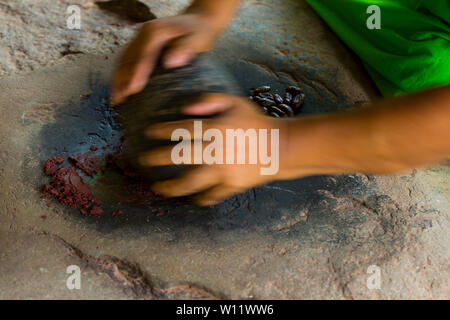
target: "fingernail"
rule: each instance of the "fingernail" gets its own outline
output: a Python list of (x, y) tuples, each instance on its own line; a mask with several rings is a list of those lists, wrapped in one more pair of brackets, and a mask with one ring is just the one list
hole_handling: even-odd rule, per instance
[(186, 64), (186, 60), (183, 56), (179, 55), (172, 55), (170, 56), (169, 56), (165, 59), (164, 64), (165, 67), (170, 69), (171, 68), (175, 68), (180, 67)]
[(183, 108), (182, 112), (188, 114), (194, 114), (202, 111), (203, 110), (207, 108), (207, 104), (202, 103), (198, 103), (200, 104), (191, 105), (184, 108)]
[(221, 105), (222, 107), (222, 104), (217, 102), (200, 102), (183, 108), (182, 112), (186, 114), (197, 115), (203, 115), (216, 113), (221, 111), (222, 110)]

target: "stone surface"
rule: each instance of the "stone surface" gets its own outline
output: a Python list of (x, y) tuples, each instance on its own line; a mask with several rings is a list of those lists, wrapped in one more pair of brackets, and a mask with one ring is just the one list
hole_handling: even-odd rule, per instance
[[(108, 120), (111, 115), (102, 105), (107, 94), (107, 84), (116, 54), (137, 27), (99, 10), (91, 1), (0, 1), (0, 24), (7, 26), (1, 30), (0, 72), (10, 76), (0, 79), (0, 106), (3, 118), (0, 137), (0, 298), (75, 299), (122, 299), (149, 298), (140, 291), (129, 290), (129, 278), (111, 274), (91, 262), (104, 255), (116, 257), (119, 266), (126, 266), (125, 260), (138, 265), (145, 278), (144, 290), (167, 290), (181, 284), (189, 284), (222, 298), (329, 299), (399, 299), (422, 298), (446, 299), (450, 297), (449, 285), (450, 167), (448, 163), (392, 177), (353, 175), (309, 178), (274, 183), (233, 198), (215, 207), (201, 209), (191, 205), (171, 206), (171, 212), (160, 216), (126, 205), (123, 216), (113, 218), (108, 211), (102, 218), (86, 217), (41, 197), (37, 189), (47, 180), (41, 168), (46, 158), (63, 153), (86, 152), (92, 144), (103, 146), (118, 129)], [(303, 1), (246, 0), (230, 28), (220, 40), (214, 53), (234, 74), (243, 89), (263, 84), (281, 88), (289, 84), (297, 84), (305, 88), (307, 99), (305, 106), (306, 114), (339, 110), (377, 98), (376, 91), (357, 61)], [(70, 3), (82, 6), (82, 31), (72, 31), (65, 28), (65, 9)], [(175, 14), (187, 1), (145, 1), (158, 17)], [(82, 290), (68, 290), (66, 267), (75, 264), (82, 268)], [(366, 285), (368, 269), (373, 264), (381, 269), (381, 290), (370, 290)]]
[[(133, 35), (136, 25), (103, 11), (91, 0), (80, 0), (76, 1), (68, 0), (53, 2), (45, 0), (19, 0), (15, 1), (3, 0), (0, 3), (0, 37), (2, 45), (0, 49), (0, 75), (18, 72), (25, 72), (33, 70), (37, 67), (66, 60), (72, 60), (75, 56), (90, 53), (99, 53), (107, 55), (113, 52), (120, 46), (125, 44)], [(172, 15), (182, 9), (187, 1), (176, 1), (165, 0), (161, 1), (146, 2), (157, 16)], [(66, 22), (69, 15), (66, 11), (70, 5), (78, 5), (81, 10), (81, 30), (69, 30)]]

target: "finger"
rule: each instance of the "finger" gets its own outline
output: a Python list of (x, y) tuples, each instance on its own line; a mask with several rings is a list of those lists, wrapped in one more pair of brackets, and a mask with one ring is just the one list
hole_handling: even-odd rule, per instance
[(231, 95), (223, 94), (213, 93), (211, 94), (205, 94), (200, 97), (195, 103), (189, 105), (182, 108), (182, 112), (186, 114), (193, 115), (209, 115), (219, 113), (229, 109), (233, 107), (236, 103), (236, 97)]
[(242, 191), (243, 190), (235, 188), (218, 185), (211, 188), (206, 191), (195, 197), (195, 202), (202, 206), (208, 206), (216, 204), (229, 197)]
[(147, 77), (145, 77), (146, 73), (150, 73), (152, 68), (152, 59), (144, 59), (147, 43), (146, 38), (150, 36), (150, 31), (148, 26), (144, 25), (138, 33), (136, 37), (130, 42), (120, 57), (117, 70), (113, 77), (111, 88), (111, 93), (112, 103), (115, 104), (122, 102), (131, 92), (136, 91), (138, 87), (142, 86), (142, 82), (146, 83)]
[[(162, 139), (172, 139), (172, 135), (178, 133), (174, 130), (180, 129), (184, 129), (188, 131), (191, 139), (202, 139), (202, 132), (209, 128), (214, 127), (214, 121), (209, 119), (199, 119), (197, 120), (191, 119), (187, 120), (182, 120), (155, 124), (147, 128), (145, 132), (145, 135), (151, 138)], [(172, 141), (178, 141), (179, 136), (174, 136)], [(200, 133), (200, 137), (196, 137), (194, 133), (198, 131)], [(188, 138), (182, 137), (186, 140)]]
[(144, 88), (147, 83), (148, 78), (151, 73), (153, 69), (153, 64), (151, 60), (142, 59), (142, 61), (134, 64), (122, 65), (118, 70), (114, 78), (111, 90), (111, 101), (113, 105), (116, 105), (123, 102), (128, 96), (135, 94), (139, 92)]
[(219, 173), (212, 168), (214, 167), (206, 166), (200, 166), (200, 167), (188, 170), (185, 174), (177, 178), (155, 183), (151, 188), (156, 192), (162, 194), (168, 197), (178, 197), (196, 193), (209, 188), (219, 183), (220, 179)]
[(174, 68), (181, 67), (188, 64), (198, 53), (206, 51), (207, 49), (204, 44), (205, 40), (199, 37), (195, 35), (187, 35), (174, 40), (172, 42), (165, 52), (163, 59), (163, 63), (166, 68)]
[(129, 96), (140, 92), (145, 86), (149, 77), (153, 70), (159, 57), (160, 53), (165, 45), (168, 41), (181, 35), (183, 31), (176, 28), (166, 28), (162, 22), (148, 23), (144, 25), (136, 37), (130, 43), (120, 58), (119, 67), (113, 78), (111, 94), (112, 98), (112, 103), (115, 104), (122, 102)]
[(174, 165), (174, 161), (172, 159), (172, 154), (173, 146), (164, 146), (166, 147), (161, 147), (141, 154), (138, 159), (139, 163), (143, 166), (159, 166)]
[(187, 65), (194, 57), (198, 53), (192, 45), (186, 42), (186, 38), (189, 39), (192, 37), (184, 37), (179, 39), (173, 41), (173, 42), (167, 50), (163, 58), (163, 63), (164, 67), (168, 69), (181, 67)]

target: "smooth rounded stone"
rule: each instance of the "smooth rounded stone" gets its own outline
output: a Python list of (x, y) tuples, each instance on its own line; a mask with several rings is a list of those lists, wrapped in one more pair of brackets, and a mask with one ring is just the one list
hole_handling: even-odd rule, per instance
[(141, 167), (137, 160), (142, 153), (161, 146), (170, 145), (171, 141), (153, 140), (145, 136), (144, 132), (150, 125), (162, 122), (193, 118), (181, 113), (181, 108), (196, 97), (206, 93), (222, 93), (240, 95), (241, 91), (233, 78), (223, 66), (209, 54), (205, 53), (198, 56), (190, 65), (175, 69), (165, 69), (159, 66), (153, 73), (146, 87), (139, 93), (128, 98), (120, 107), (121, 118), (125, 128), (124, 141), (127, 150), (125, 157), (147, 177), (151, 180), (155, 181), (169, 179), (179, 174), (186, 169), (184, 165), (178, 165), (158, 167)]

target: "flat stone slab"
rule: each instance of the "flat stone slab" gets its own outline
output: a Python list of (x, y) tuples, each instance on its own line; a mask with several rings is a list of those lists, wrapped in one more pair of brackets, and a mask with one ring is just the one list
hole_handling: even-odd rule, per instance
[[(448, 165), (437, 166), (433, 169), (439, 179), (428, 172), (416, 171), (401, 176), (383, 177), (361, 175), (319, 176), (290, 181), (281, 181), (251, 190), (214, 207), (200, 208), (186, 201), (162, 201), (152, 210), (123, 203), (99, 193), (107, 208), (101, 217), (88, 217), (42, 197), (38, 189), (49, 180), (42, 171), (44, 161), (52, 156), (87, 152), (92, 144), (98, 146), (97, 154), (102, 157), (110, 151), (100, 147), (116, 144), (121, 130), (114, 119), (116, 111), (107, 105), (108, 83), (115, 56), (85, 54), (26, 75), (15, 75), (0, 80), (0, 106), (4, 118), (0, 131), (0, 202), (2, 210), (0, 228), (0, 276), (1, 298), (187, 298), (327, 299), (396, 298), (449, 298), (449, 212), (448, 181), (441, 178), (449, 175)], [(282, 2), (268, 1), (244, 1), (241, 11), (213, 53), (233, 74), (244, 91), (266, 83), (278, 90), (294, 83), (305, 88), (306, 97), (304, 114), (338, 111), (373, 99), (377, 93), (355, 59), (302, 1)], [(82, 270), (82, 290), (67, 290), (68, 265), (79, 265)], [(370, 270), (381, 270), (381, 289), (371, 289), (367, 285)], [(85, 177), (95, 190), (96, 180)], [(118, 210), (124, 211), (120, 216), (112, 214)], [(115, 267), (120, 273), (111, 272)]]

